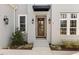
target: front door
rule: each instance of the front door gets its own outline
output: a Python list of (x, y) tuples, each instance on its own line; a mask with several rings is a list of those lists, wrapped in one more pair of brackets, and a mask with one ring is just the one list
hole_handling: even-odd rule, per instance
[(37, 37), (40, 38), (45, 38), (46, 37), (45, 34), (46, 30), (45, 32), (45, 26), (46, 28), (45, 23), (45, 18), (44, 17), (40, 18), (42, 17), (38, 17), (37, 20)]
[(44, 18), (38, 18), (38, 36), (39, 36), (43, 37), (44, 35), (44, 30), (45, 28), (44, 27), (45, 23)]

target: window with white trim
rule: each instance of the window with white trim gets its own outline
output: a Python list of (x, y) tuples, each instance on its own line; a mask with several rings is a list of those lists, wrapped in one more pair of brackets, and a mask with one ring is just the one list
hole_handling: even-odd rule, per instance
[(70, 35), (76, 35), (76, 20), (70, 20)]
[(20, 31), (25, 31), (25, 16), (20, 16)]
[(67, 33), (67, 20), (62, 20), (67, 18), (67, 14), (65, 13), (61, 13), (60, 16), (61, 17), (60, 24), (60, 34), (62, 35), (66, 35)]
[(61, 23), (60, 28), (60, 34), (65, 35), (67, 34), (67, 20), (60, 20), (60, 25)]
[(78, 18), (77, 14), (79, 13), (70, 13), (72, 12), (68, 13), (70, 12), (66, 13), (64, 13), (64, 12), (60, 14), (61, 19), (60, 20), (60, 34), (63, 35), (68, 35), (66, 34), (71, 35), (76, 35), (77, 33), (76, 34), (77, 30), (77, 22)]
[(19, 29), (22, 33), (27, 32), (27, 17), (26, 16), (28, 15), (18, 15), (18, 27)]

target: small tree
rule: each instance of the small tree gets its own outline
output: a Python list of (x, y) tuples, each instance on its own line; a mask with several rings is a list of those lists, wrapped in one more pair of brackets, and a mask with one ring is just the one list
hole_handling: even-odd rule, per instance
[(12, 39), (11, 44), (10, 46), (14, 46), (12, 47), (18, 46), (26, 44), (25, 43), (23, 36), (20, 30), (16, 29), (15, 33), (12, 33), (11, 41)]

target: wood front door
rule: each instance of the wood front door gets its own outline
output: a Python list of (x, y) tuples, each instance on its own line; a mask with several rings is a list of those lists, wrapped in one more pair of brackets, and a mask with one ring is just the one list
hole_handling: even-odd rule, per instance
[(45, 37), (45, 18), (37, 18), (37, 33), (38, 37), (42, 37), (41, 38)]

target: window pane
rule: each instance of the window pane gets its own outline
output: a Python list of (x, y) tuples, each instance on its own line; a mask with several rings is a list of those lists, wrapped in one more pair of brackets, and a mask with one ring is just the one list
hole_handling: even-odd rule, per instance
[(77, 18), (77, 14), (71, 14), (71, 18)]
[(20, 31), (25, 31), (25, 28), (24, 27), (20, 27)]
[(25, 23), (25, 16), (20, 16), (20, 23)]
[(62, 13), (61, 16), (61, 18), (64, 18), (62, 19), (67, 18), (67, 14)]
[(76, 20), (70, 20), (70, 27), (76, 27)]
[(60, 34), (66, 34), (67, 30), (66, 28), (60, 28)]
[(25, 27), (25, 24), (20, 24), (20, 27)]
[(76, 34), (76, 28), (70, 28), (70, 34), (72, 35)]
[(67, 27), (67, 20), (61, 20), (60, 23), (61, 25), (59, 26), (63, 27)]

